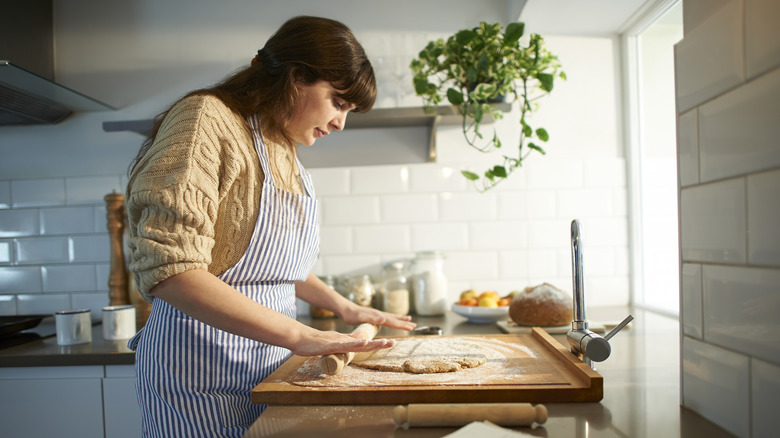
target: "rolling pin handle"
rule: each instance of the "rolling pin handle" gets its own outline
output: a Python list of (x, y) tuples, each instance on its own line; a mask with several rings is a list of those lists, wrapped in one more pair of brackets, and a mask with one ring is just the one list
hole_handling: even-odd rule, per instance
[(408, 410), (406, 406), (399, 405), (394, 408), (393, 413), (393, 420), (396, 425), (407, 429), (409, 428), (408, 419)]
[(535, 413), (535, 422), (538, 424), (544, 424), (546, 421), (548, 417), (548, 411), (545, 405), (539, 404), (534, 407)]

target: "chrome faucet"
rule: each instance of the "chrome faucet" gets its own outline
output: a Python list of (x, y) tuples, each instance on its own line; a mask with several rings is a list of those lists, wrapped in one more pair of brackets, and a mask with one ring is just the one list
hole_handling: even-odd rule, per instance
[(571, 329), (567, 332), (567, 339), (571, 347), (571, 351), (576, 355), (581, 355), (585, 363), (593, 367), (592, 361), (599, 362), (606, 360), (612, 351), (608, 341), (632, 320), (634, 316), (630, 315), (603, 337), (589, 330), (589, 324), (586, 318), (584, 295), (583, 260), (583, 255), (581, 233), (581, 224), (576, 218), (571, 224), (572, 269), (573, 279), (573, 296), (574, 318)]

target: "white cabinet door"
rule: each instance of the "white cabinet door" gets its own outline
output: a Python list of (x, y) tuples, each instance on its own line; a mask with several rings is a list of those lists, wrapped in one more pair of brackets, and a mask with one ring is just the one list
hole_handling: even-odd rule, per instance
[(3, 436), (23, 438), (54, 437), (99, 438), (104, 436), (101, 378), (15, 379), (0, 379), (0, 421)]
[(134, 369), (133, 365), (107, 365), (106, 370), (106, 377), (103, 381), (104, 411), (105, 419), (105, 438), (141, 438), (141, 417), (136, 395)]

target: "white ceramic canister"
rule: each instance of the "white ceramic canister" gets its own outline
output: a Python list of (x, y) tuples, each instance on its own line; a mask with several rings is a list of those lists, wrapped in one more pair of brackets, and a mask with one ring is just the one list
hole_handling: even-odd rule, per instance
[(447, 279), (444, 273), (444, 258), (443, 254), (437, 251), (425, 251), (416, 253), (413, 265), (412, 285), (413, 287), (413, 299), (415, 311), (418, 315), (443, 315), (447, 309), (448, 284)]
[(134, 305), (115, 305), (103, 307), (102, 310), (103, 320), (102, 324), (103, 328), (103, 336), (105, 340), (122, 340), (131, 338), (136, 332), (136, 311)]
[(56, 335), (58, 345), (73, 345), (77, 344), (88, 343), (92, 341), (92, 335), (91, 312), (89, 309), (75, 309), (71, 310), (64, 310), (55, 312)]

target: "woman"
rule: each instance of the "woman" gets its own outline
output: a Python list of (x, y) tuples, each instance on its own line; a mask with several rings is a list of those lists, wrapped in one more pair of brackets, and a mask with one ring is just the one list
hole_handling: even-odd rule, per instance
[(343, 130), (348, 111), (368, 111), (376, 100), (375, 76), (366, 55), (350, 30), (338, 21), (312, 17), (297, 17), (288, 21), (271, 37), (249, 66), (212, 88), (191, 92), (161, 115), (131, 167), (127, 198), (131, 267), (140, 293), (153, 304), (147, 325), (128, 344), (136, 351), (137, 386), (145, 436), (241, 436), (264, 409), (250, 402), (250, 390), (291, 355), (316, 355), (349, 351), (368, 351), (392, 346), (392, 340), (361, 340), (346, 334), (319, 331), (295, 321), (295, 296), (315, 306), (331, 310), (349, 324), (368, 322), (406, 330), (415, 328), (408, 318), (354, 305), (309, 273), (318, 253), (317, 203), (309, 176), (296, 158), (295, 143), (310, 145), (333, 130)]

